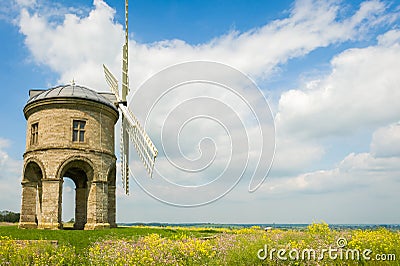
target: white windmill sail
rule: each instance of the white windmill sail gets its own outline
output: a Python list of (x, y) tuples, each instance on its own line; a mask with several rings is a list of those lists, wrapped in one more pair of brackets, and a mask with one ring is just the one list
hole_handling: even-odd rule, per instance
[(120, 145), (121, 155), (120, 153), (121, 159), (121, 165), (122, 181), (124, 189), (126, 194), (129, 194), (129, 135), (127, 130), (128, 124), (128, 123), (124, 115), (122, 113), (121, 134), (121, 141)]
[(130, 109), (125, 106), (121, 106), (120, 108), (123, 114), (123, 116), (126, 122), (125, 124), (125, 128), (129, 136), (129, 140), (133, 143), (135, 148), (147, 171), (151, 178), (153, 172), (155, 160), (158, 154), (158, 152), (155, 146), (152, 142), (150, 138), (140, 124), (138, 120), (130, 110)]
[(103, 64), (103, 67), (105, 75), (106, 81), (108, 84), (111, 90), (115, 95), (117, 99), (118, 103), (122, 101), (121, 100), (119, 96), (118, 82), (117, 80), (108, 68)]
[(158, 152), (155, 146), (136, 118), (127, 106), (127, 96), (129, 92), (128, 63), (128, 0), (125, 0), (125, 42), (123, 48), (122, 73), (122, 98), (119, 97), (118, 81), (107, 67), (103, 64), (104, 71), (106, 80), (112, 92), (116, 95), (121, 113), (122, 120), (121, 127), (121, 138), (120, 142), (121, 154), (121, 168), (123, 185), (126, 194), (129, 194), (129, 142), (132, 142), (150, 177), (152, 177), (155, 162)]

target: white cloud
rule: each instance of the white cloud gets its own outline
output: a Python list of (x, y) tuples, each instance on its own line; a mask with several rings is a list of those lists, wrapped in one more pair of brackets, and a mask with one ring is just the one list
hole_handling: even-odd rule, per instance
[(399, 186), (400, 162), (400, 157), (384, 158), (378, 158), (374, 157), (369, 153), (364, 153), (356, 154), (352, 153), (342, 160), (336, 168), (328, 170), (320, 170), (308, 173), (301, 174), (297, 176), (278, 179), (274, 178), (269, 179), (267, 184), (263, 187), (263, 191), (269, 195), (280, 194), (290, 194), (297, 193), (314, 194), (346, 192), (357, 190), (367, 190), (379, 195), (384, 194), (392, 188)]
[[(294, 193), (298, 192), (313, 193), (342, 192), (363, 189), (374, 190), (376, 194), (382, 194), (400, 185), (400, 155), (399, 151), (400, 143), (399, 138), (400, 126), (396, 125), (391, 125), (374, 131), (370, 153), (351, 153), (338, 163), (337, 167), (327, 170), (320, 170), (302, 174), (292, 177), (288, 177), (281, 179), (272, 178), (264, 188), (265, 193)], [(392, 144), (394, 148), (390, 147)]]
[[(202, 44), (191, 45), (182, 40), (166, 40), (149, 44), (139, 44), (131, 39), (130, 46), (131, 78), (131, 88), (136, 87), (153, 74), (172, 64), (193, 60), (209, 60), (222, 62), (232, 66), (256, 78), (266, 78), (280, 65), (292, 58), (303, 56), (317, 48), (340, 42), (362, 37), (369, 25), (380, 22), (385, 18), (385, 5), (378, 1), (369, 1), (362, 3), (359, 9), (353, 15), (346, 18), (338, 18), (340, 5), (333, 1), (297, 1), (287, 18), (273, 21), (261, 27), (244, 32), (233, 31)], [(107, 90), (104, 80), (101, 64), (106, 63), (119, 78), (121, 59), (121, 47), (123, 36), (122, 26), (113, 20), (115, 11), (100, 0), (96, 0), (92, 11), (85, 18), (72, 14), (67, 14), (62, 22), (57, 24), (51, 23), (44, 14), (22, 10), (20, 20), (20, 30), (26, 37), (25, 43), (31, 51), (36, 62), (47, 65), (60, 75), (60, 82), (67, 83), (74, 78), (78, 82), (100, 90)], [(323, 148), (313, 143), (294, 143), (293, 139), (282, 138), (278, 147), (276, 169), (284, 168), (285, 162), (292, 162), (291, 167), (300, 169), (319, 158), (323, 153)], [(295, 117), (318, 108), (319, 103), (306, 95), (301, 91), (293, 91), (282, 95), (278, 119), (282, 116), (290, 121), (282, 126), (282, 134), (289, 127), (299, 127), (298, 122), (291, 118), (293, 112)], [(300, 150), (304, 151), (302, 156), (298, 156)]]
[(36, 4), (36, 0), (15, 0), (15, 1), (19, 6), (26, 7), (31, 7), (35, 5)]
[[(36, 13), (31, 15), (27, 9), (21, 10), (20, 23), (20, 31), (26, 36), (25, 43), (31, 51), (35, 61), (40, 64), (47, 65), (53, 70), (61, 75), (63, 82), (68, 82), (74, 78), (80, 82), (86, 82), (93, 84), (95, 79), (103, 80), (101, 63), (113, 61), (119, 54), (119, 47), (122, 40), (122, 26), (113, 22), (114, 10), (107, 6), (103, 1), (94, 1), (95, 9), (89, 13), (88, 17), (80, 18), (74, 14), (66, 14), (62, 25), (55, 25), (49, 22), (46, 18)], [(103, 84), (97, 81), (97, 85)]]
[(378, 36), (378, 44), (382, 47), (387, 47), (389, 48), (396, 45), (399, 45), (400, 41), (400, 31), (398, 30), (391, 30), (382, 35)]
[(0, 138), (0, 167), (3, 167), (6, 163), (9, 158), (7, 153), (4, 150), (3, 152), (3, 148), (5, 148), (9, 146), (9, 141), (5, 139)]
[(0, 6), (0, 22), (3, 21), (10, 23), (13, 23), (13, 21), (18, 14), (18, 6), (12, 1), (3, 1)]
[(287, 62), (289, 59), (302, 56), (319, 47), (324, 47), (330, 44), (344, 41), (355, 38), (360, 38), (358, 29), (363, 25), (366, 27), (374, 21), (375, 16), (381, 15), (384, 10), (384, 5), (376, 1), (366, 2), (372, 4), (364, 4), (355, 15), (339, 22), (336, 16), (339, 8), (334, 2), (324, 1), (297, 1), (288, 18), (274, 21), (261, 27), (243, 33), (237, 32), (231, 32), (223, 36), (216, 38), (208, 43), (192, 46), (180, 40), (163, 41), (148, 45), (134, 45), (135, 56), (133, 69), (135, 78), (140, 80), (175, 62), (202, 59), (218, 61), (232, 66), (255, 78), (267, 77), (281, 64)]
[(398, 124), (393, 124), (389, 126), (380, 128), (374, 132), (371, 145), (371, 152), (374, 156), (379, 157), (400, 157), (400, 123), (396, 123)]
[(276, 147), (275, 156), (272, 168), (271, 176), (284, 176), (290, 174), (296, 174), (304, 171), (309, 167), (317, 164), (325, 153), (324, 147), (316, 142), (308, 141), (308, 142), (296, 140), (296, 139), (286, 136), (280, 136), (278, 131), (276, 140), (277, 142)]
[[(337, 19), (339, 6), (334, 1), (297, 1), (288, 18), (274, 21), (261, 27), (244, 32), (230, 32), (223, 36), (217, 37), (209, 42), (193, 46), (181, 40), (167, 40), (149, 44), (139, 44), (131, 39), (131, 62), (136, 62), (131, 65), (133, 86), (141, 84), (147, 77), (172, 64), (190, 60), (209, 60), (222, 62), (233, 66), (254, 77), (266, 77), (279, 65), (292, 58), (304, 55), (317, 48), (359, 37), (359, 29), (375, 22), (378, 18), (382, 19), (382, 14), (385, 8), (381, 2), (371, 1), (362, 4), (359, 10), (352, 16), (342, 20)], [(45, 14), (37, 12), (32, 13), (25, 9), (22, 10), (19, 23), (21, 32), (26, 36), (26, 44), (31, 51), (36, 62), (47, 65), (53, 70), (60, 75), (60, 82), (69, 82), (73, 77), (80, 82), (100, 90), (105, 87), (101, 66), (105, 62), (117, 75), (121, 62), (122, 26), (113, 21), (115, 11), (108, 6), (101, 0), (95, 0), (93, 10), (85, 17), (79, 17), (73, 14), (66, 14), (62, 23), (49, 22)]]
[(311, 138), (317, 136), (327, 136), (336, 134), (349, 133), (361, 128), (369, 126), (381, 126), (396, 120), (400, 111), (400, 106), (397, 101), (400, 97), (400, 75), (398, 75), (400, 51), (399, 35), (400, 31), (392, 30), (378, 37), (378, 45), (355, 49), (349, 49), (335, 57), (332, 61), (332, 73), (324, 79), (319, 81), (312, 89), (308, 88), (293, 90), (283, 93), (280, 99), (276, 123), (286, 133), (300, 137)]

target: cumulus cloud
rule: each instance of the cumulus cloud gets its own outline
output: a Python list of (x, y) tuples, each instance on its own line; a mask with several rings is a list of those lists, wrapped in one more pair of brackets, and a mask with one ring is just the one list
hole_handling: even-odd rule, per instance
[[(373, 139), (371, 143), (371, 151), (364, 153), (350, 153), (344, 159), (339, 162), (335, 168), (326, 170), (320, 170), (302, 174), (292, 177), (287, 177), (281, 180), (277, 179), (273, 179), (269, 181), (269, 185), (264, 188), (267, 193), (294, 193), (298, 192), (313, 193), (324, 193), (342, 191), (348, 191), (367, 188), (365, 189), (380, 191), (381, 193), (389, 188), (398, 186), (399, 182), (400, 171), (399, 134), (400, 126), (396, 124), (387, 126), (376, 130), (373, 134)], [(382, 190), (377, 188), (383, 188)]]
[(298, 140), (289, 136), (280, 136), (278, 131), (276, 138), (276, 147), (275, 156), (272, 169), (271, 176), (283, 176), (291, 174), (296, 174), (300, 172), (305, 171), (309, 167), (317, 164), (325, 153), (324, 147), (319, 143), (310, 141), (306, 142)]
[[(293, 58), (304, 56), (315, 49), (337, 43), (360, 38), (374, 25), (387, 21), (386, 5), (379, 1), (367, 1), (362, 3), (358, 10), (346, 17), (339, 17), (340, 5), (334, 1), (318, 1), (302, 0), (296, 2), (286, 18), (275, 20), (263, 26), (244, 32), (232, 31), (202, 44), (192, 45), (182, 40), (164, 40), (149, 44), (140, 44), (130, 37), (130, 62), (135, 62), (131, 67), (131, 87), (135, 88), (147, 78), (166, 67), (179, 62), (194, 60), (209, 60), (221, 62), (230, 65), (259, 80), (268, 77), (282, 64)], [(116, 76), (120, 77), (121, 59), (121, 45), (123, 41), (123, 26), (114, 21), (115, 11), (101, 0), (95, 0), (93, 8), (87, 16), (79, 16), (73, 13), (67, 13), (58, 23), (52, 21), (39, 10), (22, 9), (20, 17), (20, 30), (26, 37), (25, 42), (37, 63), (46, 65), (60, 75), (59, 83), (67, 83), (75, 78), (78, 82), (100, 90), (107, 90), (104, 80), (101, 65), (105, 62)], [(302, 115), (318, 113), (324, 103), (319, 98), (323, 93), (319, 86), (311, 92), (300, 90), (287, 92), (280, 98), (278, 120), (281, 133), (291, 133), (299, 127), (306, 128), (311, 124), (330, 128), (330, 117), (321, 123), (320, 117), (307, 116), (310, 121), (302, 121)], [(276, 169), (281, 169), (288, 165), (293, 169), (301, 169), (318, 159), (324, 152), (322, 147), (314, 143), (296, 142), (294, 138), (284, 137), (278, 141)], [(335, 97), (326, 96), (331, 102), (342, 101), (341, 96)], [(339, 59), (335, 59), (332, 66), (337, 69), (342, 65)], [(322, 134), (322, 130), (315, 130), (313, 134)], [(320, 116), (326, 116), (323, 111)], [(307, 96), (311, 93), (316, 96)], [(298, 156), (301, 149), (302, 155)], [(331, 79), (337, 80), (336, 76)]]
[(332, 73), (322, 80), (314, 81), (313, 85), (283, 93), (279, 101), (277, 124), (288, 134), (309, 138), (347, 133), (353, 133), (358, 129), (369, 126), (381, 126), (396, 120), (400, 111), (400, 106), (397, 101), (400, 97), (400, 76), (398, 75), (400, 50), (399, 30), (392, 30), (378, 37), (378, 44), (364, 48), (349, 49), (334, 57), (331, 63)]
[(396, 123), (389, 126), (380, 128), (374, 132), (371, 145), (370, 144), (372, 154), (377, 157), (400, 157), (400, 123)]
[(339, 163), (338, 167), (330, 170), (323, 170), (302, 174), (298, 176), (289, 182), (291, 185), (287, 188), (295, 190), (302, 190), (306, 192), (319, 193), (332, 192), (359, 189), (365, 187), (373, 188), (380, 187), (379, 184), (384, 184), (389, 187), (397, 184), (399, 182), (398, 178), (400, 171), (400, 158), (396, 157), (387, 159), (374, 157), (371, 153), (364, 153), (356, 154), (352, 153), (347, 156)]
[[(62, 25), (55, 25), (48, 21), (46, 17), (34, 12), (32, 16), (27, 9), (22, 9), (20, 17), (20, 30), (26, 37), (25, 42), (32, 53), (34, 59), (37, 63), (49, 66), (52, 70), (61, 75), (62, 82), (68, 82), (74, 78), (79, 81), (93, 85), (96, 79), (103, 81), (101, 62), (113, 62), (119, 53), (119, 48), (122, 41), (122, 26), (113, 22), (113, 18), (115, 11), (108, 6), (103, 1), (97, 0), (94, 3), (95, 9), (91, 11), (87, 17), (81, 18), (74, 14), (66, 13)], [(103, 83), (98, 82), (96, 87), (104, 87)]]
[[(382, 19), (385, 8), (384, 4), (378, 1), (370, 1), (363, 3), (353, 16), (343, 19), (338, 18), (339, 5), (333, 1), (297, 1), (287, 18), (273, 21), (261, 27), (244, 32), (233, 31), (203, 44), (191, 45), (182, 40), (166, 40), (149, 44), (139, 44), (131, 39), (131, 61), (136, 63), (132, 65), (131, 78), (134, 86), (141, 84), (147, 77), (172, 64), (192, 60), (209, 60), (222, 62), (233, 66), (254, 77), (267, 77), (278, 65), (286, 62), (292, 58), (302, 56), (319, 47), (360, 37), (361, 28), (366, 28)], [(105, 88), (101, 66), (105, 62), (118, 76), (121, 59), (121, 47), (123, 35), (122, 26), (114, 21), (115, 11), (101, 0), (95, 0), (93, 9), (87, 16), (81, 17), (70, 13), (65, 15), (61, 23), (50, 22), (46, 15), (36, 11), (21, 10), (19, 25), (21, 31), (26, 37), (26, 45), (31, 51), (35, 61), (48, 66), (54, 71), (60, 75), (60, 82), (69, 82), (74, 77), (81, 83), (100, 89)]]

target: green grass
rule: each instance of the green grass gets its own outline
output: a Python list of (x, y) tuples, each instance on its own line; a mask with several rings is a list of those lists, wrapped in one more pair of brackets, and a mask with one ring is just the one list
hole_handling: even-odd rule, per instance
[(94, 242), (106, 239), (137, 239), (142, 236), (146, 236), (150, 234), (157, 234), (163, 237), (169, 238), (178, 234), (184, 234), (193, 237), (205, 237), (217, 233), (217, 230), (212, 229), (208, 230), (192, 231), (194, 230), (186, 230), (183, 228), (153, 227), (121, 227), (104, 230), (53, 230), (31, 229), (19, 229), (16, 224), (9, 226), (0, 226), (0, 236), (7, 236), (13, 239), (26, 240), (57, 240), (59, 245), (70, 245), (76, 248), (77, 252), (82, 251)]
[[(258, 227), (235, 229), (220, 228), (168, 227), (136, 226), (94, 231), (70, 230), (58, 230), (18, 229), (16, 225), (0, 226), (0, 265), (57, 265), (189, 265), (322, 265), (400, 265), (400, 231), (391, 231), (383, 228), (359, 230), (339, 230), (330, 229), (326, 223), (312, 224), (303, 230), (283, 230), (277, 229), (267, 232)], [(371, 250), (374, 254), (393, 255), (395, 259), (390, 261), (377, 261), (365, 259), (360, 257), (356, 259), (336, 259), (325, 256), (323, 261), (316, 260), (280, 259), (275, 254), (260, 260), (257, 255), (268, 244), (269, 251), (281, 249), (298, 252), (305, 250), (312, 249), (319, 254), (323, 254), (323, 250), (338, 247), (338, 239), (345, 239), (344, 250)], [(34, 242), (14, 241), (17, 240), (58, 240), (57, 246), (47, 242)]]

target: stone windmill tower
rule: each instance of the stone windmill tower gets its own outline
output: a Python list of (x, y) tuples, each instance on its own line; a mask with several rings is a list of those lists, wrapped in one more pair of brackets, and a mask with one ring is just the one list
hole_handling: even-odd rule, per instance
[(72, 179), (76, 186), (75, 213), (75, 220), (74, 229), (96, 229), (116, 227), (116, 208), (115, 201), (116, 179), (116, 157), (114, 153), (114, 127), (119, 117), (119, 109), (121, 113), (121, 168), (123, 185), (127, 194), (129, 193), (129, 143), (133, 144), (149, 175), (152, 176), (155, 162), (158, 152), (155, 146), (137, 119), (128, 107), (127, 97), (129, 90), (128, 67), (128, 0), (125, 0), (125, 42), (123, 48), (121, 96), (119, 92), (118, 81), (104, 64), (105, 77), (112, 93), (99, 93), (85, 87), (74, 84), (56, 87), (48, 90), (30, 90), (30, 98), (24, 108), (24, 113), (27, 123), (26, 150), (24, 154), (24, 164), (22, 186), (22, 202), (19, 228), (34, 228), (57, 229), (62, 228), (61, 216), (63, 179), (67, 177)]
[(24, 163), (22, 185), (22, 202), (19, 228), (34, 228), (57, 229), (62, 228), (61, 216), (63, 179), (67, 177), (73, 180), (76, 186), (75, 213), (75, 221), (74, 228), (79, 229), (95, 229), (116, 227), (115, 218), (116, 213), (115, 200), (116, 170), (116, 157), (114, 153), (114, 126), (119, 117), (118, 108), (114, 105), (116, 99), (113, 93), (98, 93), (88, 88), (74, 84), (61, 86), (45, 90), (30, 90), (30, 98), (24, 108), (24, 113), (27, 123), (26, 150), (24, 154)]

